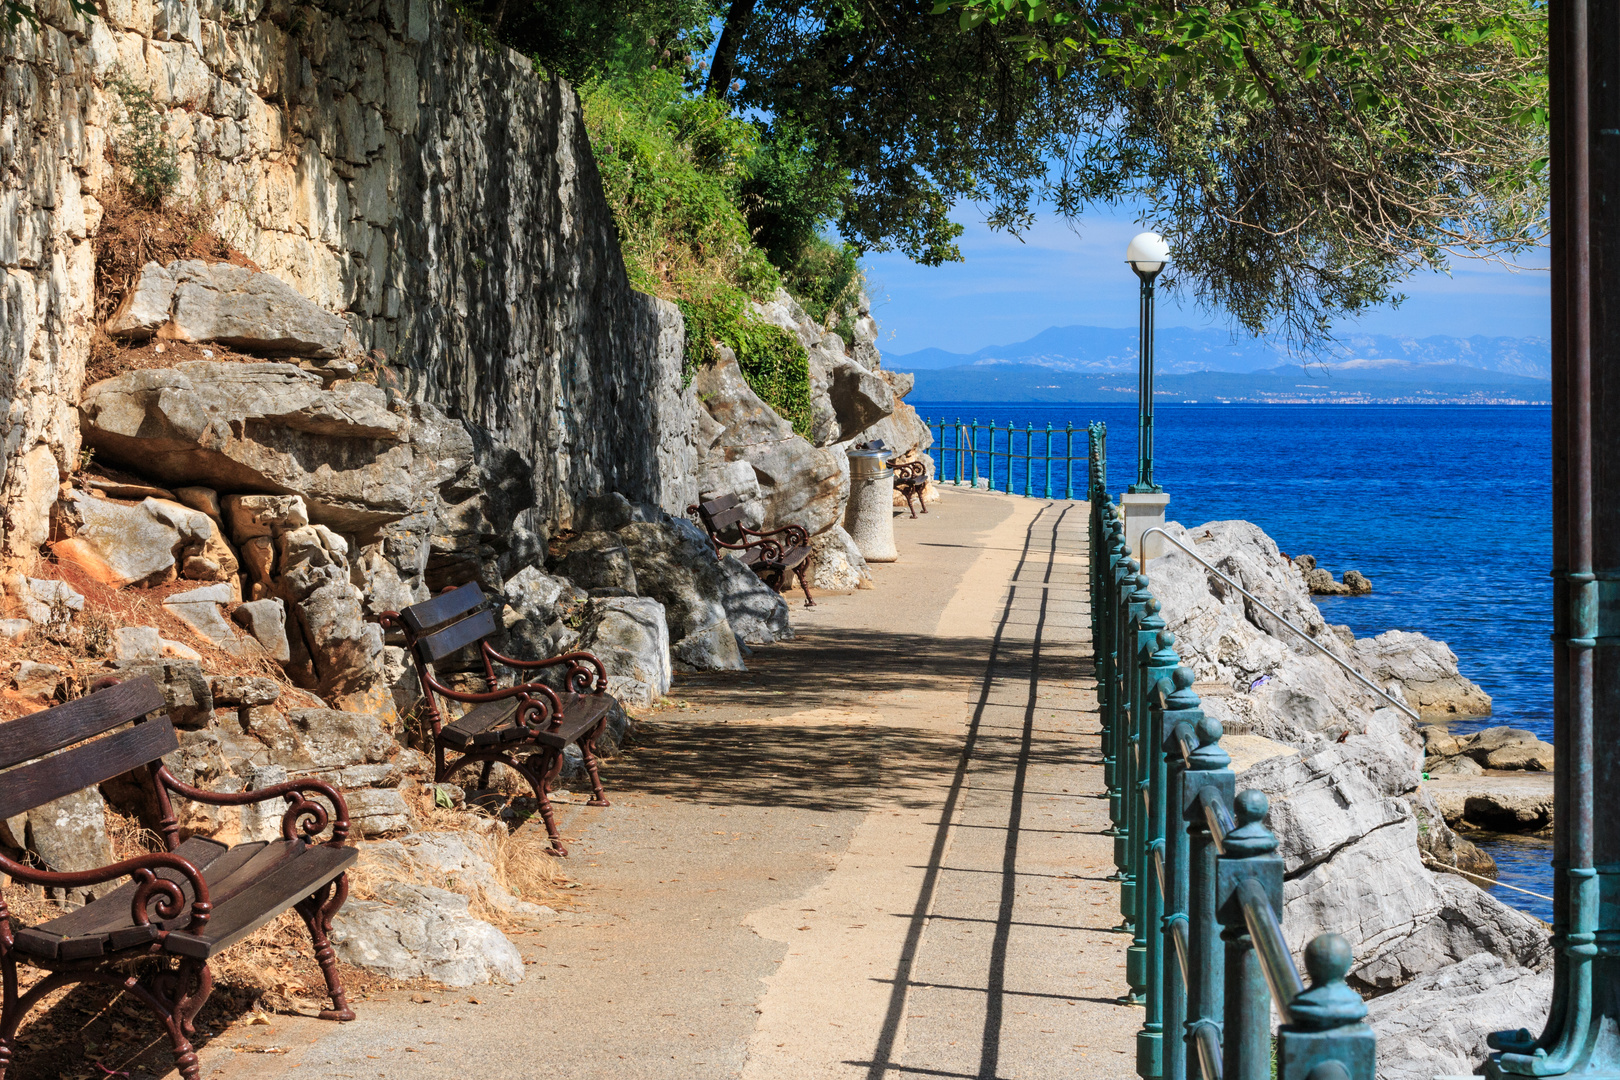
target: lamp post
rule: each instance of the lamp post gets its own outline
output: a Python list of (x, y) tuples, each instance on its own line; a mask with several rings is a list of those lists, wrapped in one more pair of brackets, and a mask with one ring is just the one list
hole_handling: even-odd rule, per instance
[(1155, 232), (1144, 232), (1131, 239), (1125, 259), (1139, 279), (1139, 403), (1138, 472), (1136, 481), (1120, 499), (1126, 526), (1126, 541), (1143, 566), (1162, 552), (1163, 542), (1155, 535), (1143, 549), (1142, 534), (1150, 528), (1163, 525), (1169, 497), (1153, 479), (1154, 407), (1153, 392), (1154, 281), (1170, 261), (1170, 250), (1164, 239)]
[(1132, 239), (1127, 249), (1126, 260), (1140, 280), (1139, 321), (1139, 421), (1137, 482), (1128, 489), (1132, 493), (1158, 493), (1163, 489), (1153, 482), (1153, 359), (1155, 279), (1168, 263), (1170, 252), (1164, 238), (1153, 232), (1142, 232)]

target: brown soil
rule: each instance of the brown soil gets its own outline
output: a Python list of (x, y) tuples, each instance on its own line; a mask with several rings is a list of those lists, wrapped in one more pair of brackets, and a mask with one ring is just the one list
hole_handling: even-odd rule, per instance
[(144, 264), (154, 261), (164, 264), (180, 259), (199, 259), (206, 262), (227, 262), (256, 270), (260, 268), (244, 254), (230, 247), (211, 229), (212, 207), (200, 204), (171, 204), (159, 210), (139, 205), (120, 193), (114, 193), (104, 207), (104, 215), (93, 242), (96, 261), (96, 322), (103, 323), (110, 316)]
[[(168, 596), (204, 586), (201, 582), (178, 580), (157, 587), (114, 589), (90, 577), (79, 565), (51, 557), (43, 558), (31, 573), (35, 578), (63, 580), (86, 597), (85, 609), (75, 616), (66, 634), (48, 634), (36, 629), (17, 641), (0, 641), (0, 672), (8, 671), (24, 659), (55, 665), (66, 674), (58, 695), (62, 701), (82, 696), (96, 680), (110, 673), (105, 661), (111, 658), (111, 632), (115, 627), (156, 626), (163, 637), (184, 643), (201, 654), (204, 668), (215, 675), (265, 675), (282, 684), (284, 698), (290, 707), (315, 706), (317, 700), (293, 686), (279, 665), (266, 655), (240, 657), (220, 649), (162, 606)], [(26, 700), (0, 685), (0, 721), (13, 719), (45, 707), (45, 703)]]
[(98, 330), (92, 343), (84, 384), (88, 386), (131, 370), (166, 368), (189, 361), (206, 360), (225, 362), (262, 362), (263, 358), (235, 351), (228, 347), (211, 343), (203, 345), (180, 341), (163, 341), (153, 340), (139, 344), (121, 344)]

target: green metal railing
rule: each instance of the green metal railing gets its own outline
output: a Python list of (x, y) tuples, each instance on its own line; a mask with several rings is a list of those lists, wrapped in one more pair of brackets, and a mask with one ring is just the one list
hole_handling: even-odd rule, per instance
[(1076, 429), (1071, 421), (1059, 430), (1048, 423), (1043, 430), (1027, 423), (1022, 429), (1014, 425), (980, 424), (976, 419), (951, 421), (929, 418), (923, 420), (934, 434), (934, 445), (930, 451), (935, 463), (935, 482), (1051, 498), (1073, 499), (1078, 480), (1083, 487), (1085, 455), (1074, 455)]
[[(1259, 790), (1234, 793), (1235, 777), (1221, 743), (1222, 725), (1201, 710), (1192, 671), (1181, 663), (1147, 579), (1124, 542), (1124, 521), (1107, 494), (1106, 427), (1099, 422), (1088, 429), (1092, 619), (1104, 768), (1123, 929), (1132, 935), (1125, 959), (1129, 1001), (1144, 1005), (1144, 1023), (1137, 1036), (1136, 1073), (1148, 1080), (1373, 1080), (1376, 1037), (1363, 1022), (1367, 1007), (1344, 981), (1353, 961), (1349, 944), (1337, 934), (1322, 934), (1310, 942), (1303, 953), (1312, 986), (1305, 988), (1281, 932), (1283, 866), (1275, 837), (1264, 823), (1269, 803)], [(1282, 1019), (1275, 1045), (1275, 1075), (1270, 1020), (1273, 1001)]]

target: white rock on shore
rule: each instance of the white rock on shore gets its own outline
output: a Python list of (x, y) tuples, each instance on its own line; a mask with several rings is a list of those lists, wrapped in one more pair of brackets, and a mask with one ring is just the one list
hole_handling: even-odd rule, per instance
[[(1455, 860), (1472, 846), (1452, 833), (1418, 780), (1424, 744), (1411, 720), (1204, 567), (1173, 547), (1145, 568), (1178, 652), (1199, 678), (1206, 710), (1241, 736), (1266, 736), (1268, 751), (1239, 775), (1238, 786), (1266, 791), (1286, 868), (1284, 926), (1289, 941), (1297, 950), (1319, 933), (1333, 931), (1349, 937), (1357, 960), (1350, 979), (1365, 992), (1387, 991), (1454, 968), (1478, 955), (1499, 955), (1515, 971), (1540, 971), (1551, 959), (1544, 926), (1453, 875), (1436, 875), (1424, 867), (1425, 858)], [(1399, 700), (1429, 691), (1436, 702), (1443, 687), (1454, 703), (1489, 700), (1457, 671), (1455, 657), (1443, 644), (1415, 635), (1382, 635), (1367, 646), (1324, 622), (1299, 572), (1259, 528), (1248, 522), (1216, 522), (1186, 530), (1169, 527), (1207, 559), (1347, 664), (1365, 660), (1364, 670)], [(1299, 753), (1275, 753), (1278, 743), (1294, 747)]]

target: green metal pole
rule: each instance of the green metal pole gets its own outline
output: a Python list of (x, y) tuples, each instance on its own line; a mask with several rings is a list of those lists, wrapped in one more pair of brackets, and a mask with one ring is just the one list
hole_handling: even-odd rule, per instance
[(1280, 920), (1282, 914), (1283, 860), (1274, 854), (1279, 842), (1262, 821), (1268, 809), (1268, 798), (1259, 790), (1245, 790), (1236, 796), (1233, 807), (1236, 827), (1225, 836), (1218, 865), (1217, 906), (1225, 949), (1225, 1023), (1223, 1033), (1223, 1077), (1229, 1080), (1271, 1080), (1271, 996), (1250, 931), (1239, 890), (1250, 881), (1264, 894), (1273, 915)]
[(1201, 804), (1206, 792), (1230, 806), (1235, 781), (1229, 757), (1219, 744), (1224, 729), (1215, 718), (1203, 714), (1194, 730), (1199, 745), (1187, 755), (1187, 769), (1183, 778), (1183, 803), (1176, 809), (1188, 828), (1188, 898), (1187, 902), (1190, 967), (1183, 1038), (1188, 1058), (1195, 1058), (1193, 1046), (1199, 1028), (1206, 1024), (1221, 1025), (1224, 1009), (1224, 956), (1219, 934), (1216, 904), (1217, 850)]
[[(1188, 928), (1189, 879), (1188, 822), (1179, 809), (1185, 805), (1187, 755), (1197, 747), (1196, 729), (1203, 718), (1199, 697), (1191, 690), (1194, 680), (1193, 672), (1184, 666), (1176, 668), (1171, 677), (1174, 689), (1164, 702), (1162, 748), (1167, 757), (1161, 811), (1164, 815), (1164, 858), (1165, 874), (1162, 929), (1165, 935), (1178, 934), (1185, 938)], [(1187, 1047), (1181, 1036), (1187, 1020), (1187, 991), (1191, 973), (1182, 969), (1175, 947), (1164, 948), (1161, 964), (1155, 969), (1150, 960), (1150, 975), (1159, 970), (1163, 987), (1163, 1011), (1161, 1028), (1171, 1036), (1163, 1042), (1163, 1080), (1188, 1080)]]
[(977, 489), (977, 478), (978, 480), (977, 465), (978, 450), (977, 443), (977, 433), (979, 429), (975, 418), (970, 418), (969, 424), (970, 440), (970, 450), (969, 455), (971, 463), (971, 474), (972, 486)]
[(1159, 677), (1173, 669), (1177, 661), (1173, 652), (1162, 672), (1156, 672), (1153, 664), (1160, 636), (1165, 626), (1158, 599), (1151, 596), (1147, 575), (1138, 575), (1138, 592), (1146, 595), (1137, 618), (1133, 644), (1130, 730), (1129, 811), (1128, 826), (1131, 838), (1129, 872), (1135, 885), (1125, 917), (1133, 928), (1133, 941), (1127, 949), (1126, 971), (1131, 1003), (1144, 1003), (1148, 987), (1147, 957), (1149, 932), (1158, 934), (1157, 920), (1149, 924), (1146, 908), (1150, 882), (1149, 855), (1152, 838), (1148, 824), (1150, 767), (1154, 740), (1149, 735), (1151, 716), (1149, 698)]
[[(1139, 674), (1139, 654), (1144, 642), (1142, 626), (1151, 597), (1147, 576), (1137, 571), (1127, 583), (1125, 610), (1126, 623), (1119, 638), (1121, 702), (1115, 711), (1120, 725), (1121, 739), (1117, 746), (1116, 767), (1119, 773), (1122, 799), (1122, 837), (1116, 839), (1116, 847), (1122, 848), (1123, 866), (1120, 894), (1121, 931), (1134, 931), (1140, 866), (1138, 842), (1141, 836), (1138, 790), (1140, 775), (1140, 759), (1136, 749), (1140, 734), (1137, 722), (1140, 697)], [(1131, 1003), (1140, 1003), (1140, 992), (1133, 987), (1126, 999)]]
[[(1147, 759), (1142, 783), (1146, 800), (1144, 818), (1143, 867), (1139, 887), (1138, 927), (1142, 927), (1143, 965), (1141, 980), (1145, 995), (1144, 1023), (1137, 1036), (1137, 1072), (1147, 1080), (1160, 1080), (1163, 1075), (1164, 959), (1163, 897), (1160, 877), (1153, 869), (1155, 852), (1162, 857), (1165, 840), (1165, 795), (1166, 761), (1164, 737), (1166, 715), (1175, 708), (1173, 674), (1181, 670), (1172, 633), (1162, 629), (1155, 633), (1145, 665), (1145, 681), (1148, 688), (1146, 721), (1140, 745)], [(1163, 621), (1156, 610), (1153, 614), (1162, 627)], [(1131, 959), (1127, 953), (1128, 979)]]
[[(1065, 499), (1073, 499), (1072, 473), (1073, 469), (1073, 427), (1072, 420), (1066, 422), (1065, 481)], [(1093, 499), (1094, 495), (1088, 494), (1088, 499)]]
[(1139, 273), (1140, 288), (1138, 477), (1137, 482), (1129, 488), (1129, 493), (1157, 493), (1163, 489), (1153, 482), (1153, 428), (1154, 406), (1153, 392), (1154, 372), (1154, 274)]

